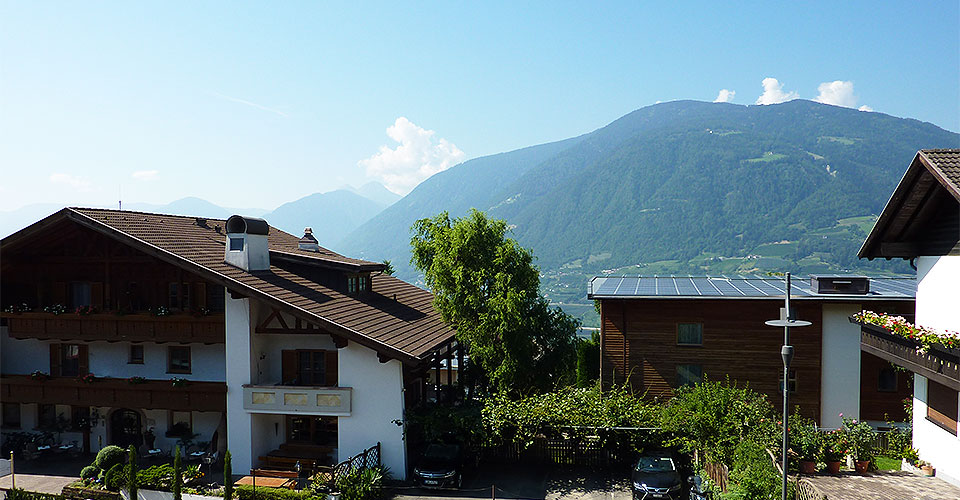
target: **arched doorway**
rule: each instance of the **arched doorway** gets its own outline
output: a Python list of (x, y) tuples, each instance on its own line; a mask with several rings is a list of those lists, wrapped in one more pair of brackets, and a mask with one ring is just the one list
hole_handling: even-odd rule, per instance
[(127, 409), (118, 409), (111, 414), (111, 425), (110, 438), (111, 444), (125, 448), (132, 444), (138, 448), (142, 442), (141, 423), (141, 417), (139, 413), (133, 410)]

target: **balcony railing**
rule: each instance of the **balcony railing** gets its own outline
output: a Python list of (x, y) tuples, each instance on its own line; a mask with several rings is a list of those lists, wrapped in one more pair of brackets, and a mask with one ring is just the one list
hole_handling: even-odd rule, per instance
[[(890, 333), (878, 326), (861, 323), (861, 350), (874, 355), (952, 388), (960, 391), (960, 349), (949, 349), (938, 346), (933, 346), (926, 352), (918, 351), (919, 344), (909, 339)], [(851, 322), (857, 322), (851, 318)]]
[(27, 375), (0, 375), (0, 400), (7, 402), (75, 405), (80, 406), (104, 406), (185, 411), (226, 411), (226, 383), (220, 382), (187, 381), (177, 388), (170, 380), (148, 380), (133, 384), (128, 379), (112, 378), (98, 378), (89, 384), (70, 377), (54, 377), (43, 380)]
[(262, 413), (301, 413), (315, 415), (349, 416), (351, 411), (351, 404), (352, 388), (335, 387), (290, 386), (270, 385), (243, 385), (244, 408), (248, 411)]
[(197, 317), (185, 314), (175, 314), (167, 316), (155, 316), (144, 314), (129, 314), (123, 315), (104, 313), (81, 315), (70, 313), (55, 315), (51, 313), (39, 312), (9, 313), (0, 313), (7, 326), (11, 338), (24, 339), (90, 341), (180, 342), (193, 342), (209, 344), (224, 343), (225, 335), (225, 325), (223, 313)]

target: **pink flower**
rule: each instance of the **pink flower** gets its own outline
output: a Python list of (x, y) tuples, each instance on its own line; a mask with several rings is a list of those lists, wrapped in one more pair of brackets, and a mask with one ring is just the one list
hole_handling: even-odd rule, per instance
[(841, 413), (843, 412), (839, 413), (839, 417), (843, 417), (843, 413)]

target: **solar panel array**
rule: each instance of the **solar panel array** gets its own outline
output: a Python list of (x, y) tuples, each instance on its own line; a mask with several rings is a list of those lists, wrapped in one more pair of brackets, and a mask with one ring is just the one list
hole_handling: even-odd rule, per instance
[[(785, 294), (785, 278), (777, 276), (743, 275), (727, 276), (596, 276), (590, 281), (588, 293), (591, 298), (608, 297), (742, 297), (749, 298), (781, 296)], [(912, 278), (900, 278), (890, 277), (870, 278), (870, 292), (866, 295), (821, 294), (812, 289), (810, 278), (792, 277), (791, 295), (795, 297), (827, 297), (890, 298), (914, 298), (916, 294), (916, 280)]]

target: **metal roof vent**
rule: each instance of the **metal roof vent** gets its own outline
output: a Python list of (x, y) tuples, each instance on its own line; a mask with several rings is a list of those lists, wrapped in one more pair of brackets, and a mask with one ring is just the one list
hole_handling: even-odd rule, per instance
[(825, 275), (813, 275), (811, 278), (811, 289), (819, 294), (866, 295), (870, 293), (869, 284), (869, 278), (864, 276), (847, 276)]
[(312, 232), (312, 228), (306, 227), (304, 230), (304, 235), (299, 239), (298, 246), (300, 250), (308, 251), (313, 252), (319, 252), (318, 240), (313, 236)]
[(270, 265), (268, 241), (269, 225), (262, 219), (233, 215), (226, 222), (226, 241), (224, 262), (247, 271), (269, 270)]

